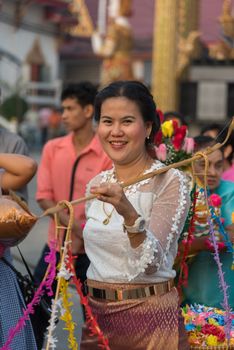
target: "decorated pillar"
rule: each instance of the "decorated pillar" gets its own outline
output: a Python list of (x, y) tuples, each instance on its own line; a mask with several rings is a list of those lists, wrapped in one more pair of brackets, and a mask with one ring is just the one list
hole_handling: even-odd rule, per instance
[(177, 106), (177, 80), (175, 77), (177, 50), (177, 36), (178, 10), (179, 0), (156, 0), (155, 11), (153, 52), (152, 85), (152, 92), (156, 100), (158, 106), (162, 111), (171, 110), (176, 110)]
[(198, 28), (199, 6), (199, 0), (157, 0), (155, 7), (155, 18), (154, 33), (153, 56), (152, 85), (152, 91), (159, 107), (162, 111), (177, 110), (179, 93), (179, 82), (186, 77), (187, 69), (192, 59), (199, 55), (200, 40), (199, 40), (200, 34), (197, 29)]

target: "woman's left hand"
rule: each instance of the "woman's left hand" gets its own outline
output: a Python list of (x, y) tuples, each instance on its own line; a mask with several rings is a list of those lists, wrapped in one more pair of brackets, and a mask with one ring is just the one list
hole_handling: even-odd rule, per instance
[(125, 195), (125, 194), (121, 185), (117, 183), (104, 183), (99, 186), (95, 186), (91, 187), (90, 192), (93, 194), (97, 194), (97, 198), (102, 201), (105, 202), (112, 204), (120, 215), (123, 216), (125, 224), (130, 226), (134, 224), (136, 219), (139, 215), (135, 209)]

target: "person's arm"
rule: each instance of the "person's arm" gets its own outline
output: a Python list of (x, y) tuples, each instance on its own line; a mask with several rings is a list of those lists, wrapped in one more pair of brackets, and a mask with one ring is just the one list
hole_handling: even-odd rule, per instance
[[(189, 252), (188, 253), (189, 255), (193, 255), (205, 250), (208, 250), (207, 244), (206, 244), (208, 237), (206, 236), (202, 236), (204, 237), (195, 237), (190, 246)], [(179, 245), (179, 249), (177, 249), (181, 252), (183, 252), (184, 248), (184, 246), (181, 242)]]
[(28, 183), (34, 175), (37, 169), (37, 165), (35, 161), (31, 158), (18, 154), (0, 153), (0, 168), (6, 170), (2, 173), (1, 180), (1, 188), (4, 190), (16, 190)]
[[(39, 205), (44, 211), (48, 209), (56, 206), (57, 204), (55, 201), (46, 199), (37, 200)], [(62, 225), (67, 226), (69, 221), (69, 215), (63, 210), (62, 210), (58, 213), (59, 219)], [(82, 238), (82, 230), (81, 226), (77, 220), (74, 220), (73, 229), (72, 229), (75, 234)], [(50, 216), (53, 218), (53, 215)]]
[[(29, 156), (29, 151), (27, 146), (23, 138), (18, 135), (12, 133), (5, 130), (4, 131), (5, 146), (2, 150), (2, 152), (7, 153), (19, 154), (27, 156)], [(28, 198), (28, 192), (27, 185), (25, 185), (17, 190), (16, 193), (21, 199), (27, 202)]]
[[(190, 255), (196, 254), (202, 251), (210, 251), (210, 249), (208, 245), (207, 246), (207, 241), (208, 241), (210, 236), (203, 236), (201, 237), (195, 237), (190, 246), (189, 252), (189, 256)], [(234, 243), (234, 224), (232, 224), (225, 227), (226, 232), (227, 232), (232, 243)], [(183, 244), (180, 244), (179, 249), (181, 252), (183, 249)], [(222, 248), (225, 249), (226, 249), (226, 247)]]

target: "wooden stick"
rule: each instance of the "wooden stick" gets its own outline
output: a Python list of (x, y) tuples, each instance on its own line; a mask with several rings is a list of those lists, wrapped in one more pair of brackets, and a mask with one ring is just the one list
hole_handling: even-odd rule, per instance
[[(190, 158), (177, 162), (161, 168), (148, 173), (137, 177), (122, 184), (123, 189), (124, 188), (134, 184), (150, 178), (165, 172), (172, 168), (177, 168), (185, 166), (203, 157), (203, 154), (208, 155), (219, 149), (226, 143), (229, 138), (231, 133), (234, 129), (234, 117), (232, 117), (232, 121), (228, 129), (228, 131), (227, 135), (225, 139), (222, 143), (216, 143), (215, 145), (208, 147), (201, 152), (200, 151), (196, 153)], [(47, 209), (40, 217), (40, 218), (45, 216), (54, 214), (60, 211), (65, 208), (65, 206), (61, 204), (59, 204), (54, 207)], [(76, 205), (81, 203), (85, 201), (91, 200), (97, 197), (97, 195), (90, 195), (85, 197), (84, 197), (74, 200), (70, 202), (72, 205)]]

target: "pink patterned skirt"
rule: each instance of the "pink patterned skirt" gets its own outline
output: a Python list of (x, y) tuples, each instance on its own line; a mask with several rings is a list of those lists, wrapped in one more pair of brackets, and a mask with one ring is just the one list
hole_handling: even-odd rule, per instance
[[(169, 292), (159, 296), (152, 296), (144, 298), (135, 299), (120, 301), (108, 301), (95, 298), (89, 296), (89, 303), (102, 331), (109, 341), (109, 346), (111, 350), (188, 350), (189, 346), (187, 340), (187, 336), (184, 327), (183, 321), (178, 304), (178, 294), (175, 287)], [(89, 331), (85, 325), (83, 328), (80, 350), (99, 350), (97, 338), (90, 336)]]

